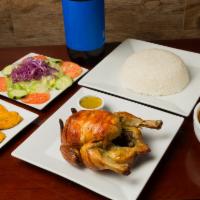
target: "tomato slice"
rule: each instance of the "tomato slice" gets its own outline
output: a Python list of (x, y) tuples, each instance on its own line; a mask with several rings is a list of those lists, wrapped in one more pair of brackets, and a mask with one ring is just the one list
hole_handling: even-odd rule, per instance
[(50, 94), (48, 93), (32, 93), (30, 94), (25, 97), (21, 99), (21, 101), (27, 104), (41, 104), (47, 102), (50, 98)]
[(69, 61), (64, 61), (66, 62), (63, 62), (61, 67), (62, 67), (64, 74), (68, 75), (69, 76), (73, 79), (79, 76), (82, 72), (83, 71), (81, 67), (77, 64), (73, 62)]
[(33, 57), (34, 59), (39, 60), (46, 60), (48, 58), (46, 56), (42, 55), (37, 55)]
[(6, 92), (7, 90), (7, 82), (5, 77), (0, 77), (0, 92)]

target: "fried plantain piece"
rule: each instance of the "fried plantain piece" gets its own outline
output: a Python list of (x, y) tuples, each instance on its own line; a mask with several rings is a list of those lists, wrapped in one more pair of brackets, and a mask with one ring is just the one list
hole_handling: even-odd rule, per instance
[(23, 120), (23, 119), (19, 114), (19, 113), (12, 111), (10, 112), (1, 112), (0, 115), (0, 129), (2, 129), (2, 130), (11, 128), (15, 126)]
[(0, 104), (0, 114), (3, 112), (8, 112), (8, 111), (4, 106)]
[(6, 137), (6, 135), (2, 132), (0, 130), (0, 143), (3, 142), (3, 141)]

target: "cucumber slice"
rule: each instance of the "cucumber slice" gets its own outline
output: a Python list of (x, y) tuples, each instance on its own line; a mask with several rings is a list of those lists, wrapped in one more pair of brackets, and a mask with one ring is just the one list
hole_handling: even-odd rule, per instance
[(29, 87), (29, 91), (32, 93), (36, 93), (34, 92), (39, 93), (44, 93), (49, 91), (49, 87), (48, 82), (43, 82), (39, 83), (41, 82), (37, 82), (33, 84), (32, 84), (30, 88)]
[(64, 76), (60, 77), (60, 78), (56, 80), (55, 87), (57, 90), (63, 90), (71, 86), (73, 82), (73, 80), (68, 76)]
[(14, 89), (18, 90), (22, 90), (20, 89), (24, 90), (23, 89), (20, 83), (12, 83), (11, 87), (14, 91)]
[(5, 67), (2, 71), (3, 75), (8, 76), (10, 75), (14, 67), (12, 66), (14, 65), (9, 65)]
[(49, 86), (50, 88), (54, 88), (56, 81), (56, 79), (53, 79), (49, 81)]
[(46, 58), (48, 58), (47, 63), (50, 67), (57, 69), (59, 72), (60, 70), (60, 66), (63, 61), (61, 59), (57, 59), (49, 57)]
[(48, 58), (48, 61), (56, 63), (61, 63), (63, 61), (60, 59), (50, 57), (46, 57)]
[(25, 82), (20, 82), (18, 83), (20, 87), (20, 89), (25, 90), (28, 92), (30, 91), (30, 88), (32, 84), (32, 82), (27, 82), (23, 81)]
[(8, 97), (14, 99), (19, 99), (27, 95), (28, 94), (27, 91), (18, 89), (12, 89), (14, 90), (9, 90), (8, 93)]

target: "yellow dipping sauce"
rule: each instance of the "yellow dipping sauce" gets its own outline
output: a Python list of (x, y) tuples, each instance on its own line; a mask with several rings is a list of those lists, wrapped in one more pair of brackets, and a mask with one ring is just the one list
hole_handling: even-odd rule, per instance
[(82, 98), (79, 103), (80, 103), (80, 105), (84, 108), (89, 109), (93, 109), (97, 108), (101, 106), (103, 102), (101, 98), (94, 96), (86, 96)]

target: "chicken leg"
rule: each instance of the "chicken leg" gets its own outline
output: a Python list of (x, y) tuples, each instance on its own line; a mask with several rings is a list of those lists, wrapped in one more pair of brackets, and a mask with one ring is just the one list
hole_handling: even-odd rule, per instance
[(144, 120), (133, 115), (129, 113), (125, 112), (117, 112), (113, 114), (117, 115), (119, 117), (123, 127), (127, 127), (126, 126), (139, 128), (140, 127), (144, 127), (156, 129), (160, 129), (162, 125), (162, 121), (160, 120)]

